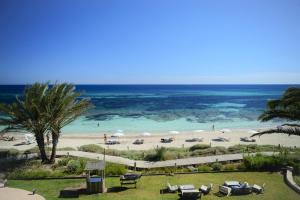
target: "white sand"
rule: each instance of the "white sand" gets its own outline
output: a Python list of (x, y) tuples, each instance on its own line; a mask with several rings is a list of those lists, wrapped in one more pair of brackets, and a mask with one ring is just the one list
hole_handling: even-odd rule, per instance
[[(157, 146), (174, 147), (189, 147), (195, 144), (210, 144), (210, 142), (212, 146), (224, 146), (226, 147), (238, 144), (258, 144), (260, 145), (265, 144), (289, 146), (293, 147), (295, 146), (300, 147), (300, 136), (289, 136), (282, 134), (274, 134), (266, 135), (259, 137), (255, 137), (256, 141), (252, 143), (241, 142), (239, 137), (248, 137), (252, 134), (249, 133), (249, 129), (238, 129), (231, 132), (222, 133), (218, 131), (212, 132), (213, 131), (207, 132), (208, 131), (200, 132), (181, 132), (178, 134), (154, 134), (150, 136), (143, 136), (142, 133), (139, 135), (133, 135), (125, 134), (125, 136), (118, 139), (121, 144), (105, 146), (103, 136), (102, 134), (98, 136), (95, 134), (85, 135), (81, 134), (66, 134), (61, 137), (59, 141), (58, 148), (67, 147), (71, 147), (76, 148), (82, 145), (87, 144), (96, 144), (106, 148), (122, 150), (143, 150), (156, 148)], [(14, 136), (17, 137), (17, 140), (12, 142), (4, 141), (0, 141), (1, 148), (15, 148), (21, 150), (25, 150), (36, 146), (36, 144), (26, 145), (17, 145), (23, 141), (22, 136), (18, 134)], [(176, 138), (174, 142), (166, 144), (161, 143), (159, 139), (163, 137), (171, 137)], [(203, 142), (187, 142), (184, 140), (195, 137), (200, 137), (204, 138)], [(219, 137), (223, 137), (230, 138), (230, 142), (221, 142), (213, 141), (213, 139)], [(136, 145), (132, 144), (135, 139), (144, 139), (144, 144), (140, 145)], [(110, 138), (110, 135), (107, 135), (109, 139), (116, 139), (114, 138)]]

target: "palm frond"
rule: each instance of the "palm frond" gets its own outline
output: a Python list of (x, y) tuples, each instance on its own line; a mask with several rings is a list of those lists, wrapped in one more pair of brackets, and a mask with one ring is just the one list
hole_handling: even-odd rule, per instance
[(261, 136), (267, 134), (275, 134), (273, 133), (282, 134), (293, 135), (300, 136), (300, 127), (288, 127), (283, 126), (276, 128), (267, 130), (257, 133), (254, 134), (250, 137)]

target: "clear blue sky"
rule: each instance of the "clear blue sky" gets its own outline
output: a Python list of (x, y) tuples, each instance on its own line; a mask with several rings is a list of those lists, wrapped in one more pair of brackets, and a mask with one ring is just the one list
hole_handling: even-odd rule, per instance
[(156, 0), (117, 0), (48, 0), (0, 0), (0, 84), (18, 84), (31, 83), (37, 81), (66, 81), (75, 83), (96, 84), (126, 84), (143, 83), (147, 84), (158, 83), (168, 84), (177, 83), (195, 84), (224, 83), (300, 83), (300, 0), (294, 0)]

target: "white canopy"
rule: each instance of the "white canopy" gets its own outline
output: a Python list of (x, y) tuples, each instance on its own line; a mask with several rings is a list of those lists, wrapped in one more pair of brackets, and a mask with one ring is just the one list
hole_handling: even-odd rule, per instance
[(171, 134), (179, 134), (181, 132), (177, 131), (170, 131)]
[(141, 135), (146, 136), (151, 136), (152, 134), (148, 132), (145, 132)]
[(221, 129), (220, 132), (231, 132), (231, 130), (229, 129)]

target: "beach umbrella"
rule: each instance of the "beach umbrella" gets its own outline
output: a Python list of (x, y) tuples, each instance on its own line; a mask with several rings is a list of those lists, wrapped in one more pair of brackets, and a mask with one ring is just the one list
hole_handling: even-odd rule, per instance
[(172, 134), (179, 134), (181, 132), (177, 131), (168, 131)]
[(231, 130), (229, 129), (222, 129), (219, 131), (223, 133), (227, 132), (231, 132)]
[(248, 133), (255, 134), (259, 132), (255, 130), (249, 130)]
[(152, 134), (148, 132), (145, 132), (141, 135), (146, 136), (151, 136)]
[(120, 137), (124, 136), (124, 133), (120, 132), (117, 132), (113, 134), (112, 137)]

